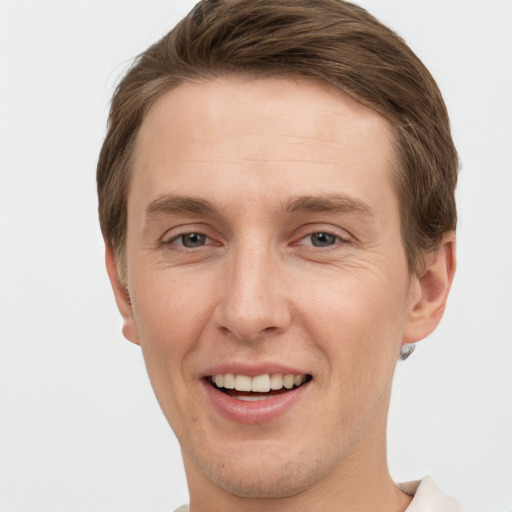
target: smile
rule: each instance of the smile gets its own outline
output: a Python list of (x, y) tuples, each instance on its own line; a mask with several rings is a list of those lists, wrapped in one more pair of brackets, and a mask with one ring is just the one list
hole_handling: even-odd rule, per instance
[[(261, 400), (275, 395), (272, 391), (290, 390), (299, 387), (307, 381), (311, 380), (311, 376), (305, 374), (299, 375), (275, 373), (271, 374), (263, 374), (252, 377), (245, 375), (227, 373), (225, 374), (219, 374), (209, 377), (209, 381), (227, 394), (235, 398), (248, 401), (253, 400)], [(235, 392), (245, 393), (240, 394)]]
[(285, 414), (303, 395), (312, 380), (312, 376), (308, 374), (274, 373), (256, 375), (252, 377), (248, 375), (231, 373), (209, 375), (203, 380), (206, 393), (215, 409), (228, 419), (238, 423), (259, 424), (274, 420)]

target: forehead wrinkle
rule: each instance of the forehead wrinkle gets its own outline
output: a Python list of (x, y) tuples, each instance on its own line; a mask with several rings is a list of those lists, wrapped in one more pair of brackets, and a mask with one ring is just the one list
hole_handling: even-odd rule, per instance
[[(284, 163), (305, 164), (339, 165), (339, 161), (334, 159), (325, 158), (319, 159), (313, 158), (272, 158), (264, 156), (260, 157), (238, 157), (231, 159), (219, 158), (213, 157), (206, 159), (175, 158), (172, 164), (203, 164), (212, 165), (219, 164), (235, 166), (239, 167), (245, 163), (258, 162), (274, 164)], [(212, 172), (215, 173), (215, 168), (212, 168)]]

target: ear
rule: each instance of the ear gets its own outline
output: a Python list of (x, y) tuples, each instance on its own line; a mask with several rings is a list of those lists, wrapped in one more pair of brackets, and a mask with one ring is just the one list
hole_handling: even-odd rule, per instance
[(456, 268), (455, 233), (450, 231), (443, 238), (437, 251), (425, 253), (425, 269), (423, 274), (412, 278), (409, 309), (403, 336), (403, 343), (414, 343), (426, 337), (433, 332), (439, 323), (443, 315)]
[(106, 250), (105, 255), (105, 259), (107, 271), (113, 290), (117, 306), (123, 318), (123, 327), (122, 332), (126, 339), (136, 344), (140, 345), (137, 327), (133, 315), (133, 308), (128, 290), (122, 282), (120, 278), (113, 250), (108, 244), (105, 244)]

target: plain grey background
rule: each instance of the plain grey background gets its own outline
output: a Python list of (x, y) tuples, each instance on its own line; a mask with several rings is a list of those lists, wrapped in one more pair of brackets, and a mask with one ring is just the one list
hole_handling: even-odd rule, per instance
[[(121, 324), (103, 265), (103, 248), (96, 215), (95, 165), (105, 128), (109, 100), (115, 84), (133, 57), (169, 30), (191, 8), (193, 1), (164, 0), (0, 0), (0, 511), (5, 512), (169, 511), (188, 500), (179, 448), (152, 395), (139, 348), (122, 339)], [(511, 263), (512, 203), (512, 70), (512, 0), (365, 0), (360, 2), (403, 36), (436, 77), (447, 102), (463, 167), (458, 192), (460, 219), (458, 234), (459, 268), (445, 318), (436, 333), (420, 344), (411, 359), (398, 365), (389, 425), (389, 456), (392, 473), (397, 481), (412, 480), (430, 473), (444, 489), (456, 495), (470, 512), (512, 511), (512, 361), (512, 267)]]

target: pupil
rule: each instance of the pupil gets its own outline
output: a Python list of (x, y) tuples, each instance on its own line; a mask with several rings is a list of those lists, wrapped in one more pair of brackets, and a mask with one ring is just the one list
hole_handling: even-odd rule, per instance
[(183, 235), (183, 244), (185, 247), (189, 247), (189, 248), (202, 246), (205, 242), (205, 235), (200, 234), (196, 233), (189, 233), (191, 234)]
[(328, 246), (333, 244), (336, 242), (336, 238), (334, 235), (327, 233), (316, 233), (312, 235), (311, 234), (312, 245), (315, 246), (319, 247)]

